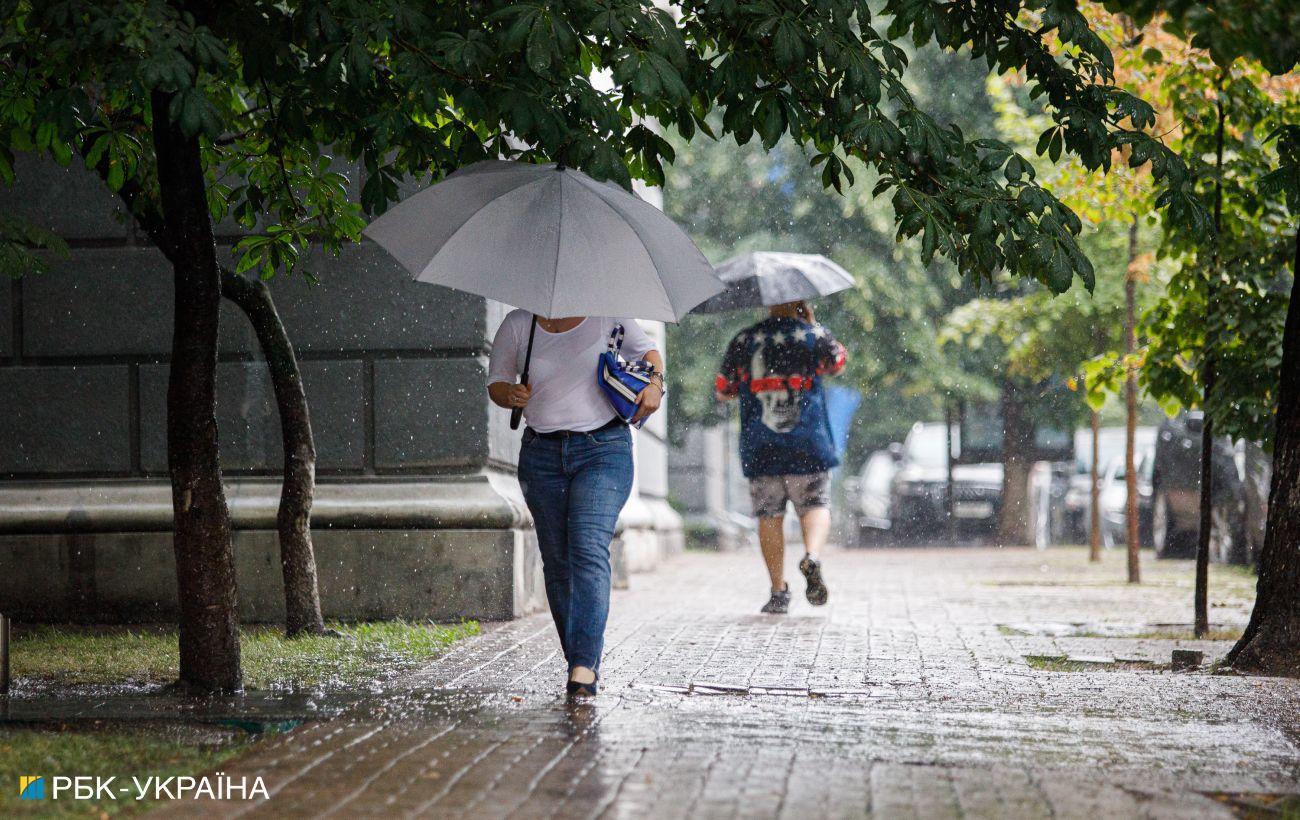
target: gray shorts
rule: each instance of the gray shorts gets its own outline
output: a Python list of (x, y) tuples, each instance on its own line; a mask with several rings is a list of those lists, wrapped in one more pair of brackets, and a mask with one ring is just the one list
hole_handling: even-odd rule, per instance
[(750, 479), (750, 491), (753, 516), (759, 518), (781, 517), (785, 514), (787, 502), (792, 502), (799, 517), (811, 509), (830, 508), (830, 475), (828, 471), (808, 474), (756, 476)]

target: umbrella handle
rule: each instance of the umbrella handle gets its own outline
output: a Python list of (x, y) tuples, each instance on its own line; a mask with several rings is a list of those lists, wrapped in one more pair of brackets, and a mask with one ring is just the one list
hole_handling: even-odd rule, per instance
[[(537, 318), (534, 314), (531, 325), (524, 366), (520, 380), (520, 384), (528, 384), (529, 380), (529, 372), (534, 339), (537, 325)], [(514, 408), (511, 412), (510, 429), (515, 430), (520, 426), (523, 408)]]

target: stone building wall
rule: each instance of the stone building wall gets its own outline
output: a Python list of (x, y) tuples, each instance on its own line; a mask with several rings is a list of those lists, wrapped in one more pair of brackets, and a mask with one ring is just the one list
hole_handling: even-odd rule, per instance
[[(321, 284), (297, 277), (272, 280), (275, 302), (298, 353), (317, 438), (319, 488), (313, 524), (324, 606), (333, 617), (507, 618), (540, 608), (544, 602), (531, 525), (513, 477), (519, 434), (508, 429), (508, 414), (487, 402), (484, 385), (489, 343), (508, 307), (478, 297), (414, 282), (381, 249), (367, 242), (333, 258), (320, 251), (306, 262)], [(165, 440), (166, 397), (172, 314), (171, 267), (122, 217), (116, 201), (88, 172), (25, 160), (19, 165), (17, 186), (0, 190), (0, 206), (60, 233), (71, 245), (70, 257), (52, 260), (50, 272), (11, 280), (0, 271), (0, 610), (31, 619), (146, 620), (169, 616), (176, 607)], [(283, 610), (274, 522), (282, 452), (273, 390), (252, 329), (235, 306), (225, 303), (221, 315), (218, 423), (233, 520), (243, 615), (250, 620), (275, 620)], [(664, 418), (658, 418), (638, 435), (638, 492), (628, 506), (615, 555), (621, 581), (681, 545), (680, 521), (668, 506)], [(222, 223), (223, 247), (237, 241), (236, 225)]]
[(748, 546), (755, 542), (755, 525), (751, 516), (747, 482), (741, 472), (738, 451), (738, 433), (734, 420), (730, 419), (710, 426), (696, 425), (684, 430), (681, 445), (671, 448), (670, 471), (673, 501), (684, 517), (687, 539), (692, 546), (709, 549), (729, 550)]

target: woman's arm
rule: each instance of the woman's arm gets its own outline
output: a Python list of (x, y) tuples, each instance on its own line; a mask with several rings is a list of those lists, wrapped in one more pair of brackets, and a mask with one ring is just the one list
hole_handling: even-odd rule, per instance
[(633, 418), (633, 423), (637, 423), (654, 413), (660, 408), (664, 393), (663, 383), (665, 370), (663, 358), (657, 350), (650, 350), (642, 357), (654, 367), (654, 375), (650, 384), (639, 394), (637, 399), (638, 409)]
[(504, 382), (494, 382), (487, 387), (490, 399), (499, 406), (507, 409), (522, 408), (526, 406), (531, 396), (531, 385), (519, 384), (512, 384)]
[(512, 313), (499, 327), (493, 339), (489, 362), (487, 377), (489, 383), (487, 387), (490, 399), (498, 406), (508, 409), (524, 407), (531, 395), (530, 386), (516, 384), (518, 349), (519, 341), (515, 326), (515, 317)]

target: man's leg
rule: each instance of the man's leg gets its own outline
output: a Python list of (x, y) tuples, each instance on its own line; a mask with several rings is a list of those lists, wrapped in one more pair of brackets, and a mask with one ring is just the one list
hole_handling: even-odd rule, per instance
[(830, 512), (828, 508), (822, 507), (807, 509), (800, 517), (800, 522), (806, 554), (814, 558), (818, 557), (828, 538), (830, 526)]
[(784, 540), (784, 516), (760, 517), (758, 524), (758, 530), (761, 552), (769, 574), (772, 592), (776, 593), (785, 589), (784, 566), (785, 545)]
[(792, 476), (787, 478), (790, 494), (795, 503), (799, 517), (806, 553), (798, 567), (807, 582), (806, 595), (808, 602), (818, 607), (828, 601), (828, 592), (822, 577), (821, 563), (818, 557), (828, 538), (830, 525), (829, 495), (830, 475), (824, 472), (805, 476)]
[(780, 476), (758, 476), (750, 478), (750, 488), (753, 516), (758, 519), (758, 531), (761, 552), (768, 572), (771, 586), (770, 598), (760, 611), (770, 614), (783, 614), (788, 612), (790, 596), (789, 590), (784, 578), (784, 514), (788, 499), (783, 481)]

